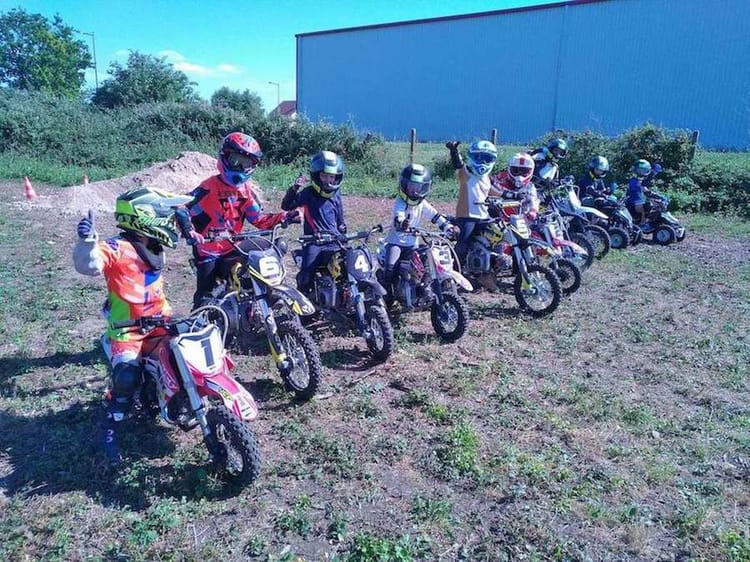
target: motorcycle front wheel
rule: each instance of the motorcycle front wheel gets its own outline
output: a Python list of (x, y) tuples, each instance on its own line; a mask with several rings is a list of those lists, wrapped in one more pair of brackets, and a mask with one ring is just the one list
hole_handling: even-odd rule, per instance
[(577, 291), (581, 287), (582, 277), (580, 269), (571, 259), (561, 258), (551, 262), (550, 267), (557, 276), (560, 282), (560, 286), (563, 294), (567, 296)]
[(384, 307), (376, 305), (371, 305), (367, 307), (365, 314), (365, 323), (370, 333), (366, 340), (367, 345), (374, 358), (380, 361), (386, 360), (392, 352), (394, 348), (394, 335), (392, 325)]
[[(575, 254), (571, 251), (571, 255), (566, 255), (566, 257), (573, 260), (581, 271), (585, 271), (593, 262), (595, 255), (595, 249), (593, 244), (587, 236), (581, 233), (573, 233), (570, 240), (585, 250), (587, 255), (585, 257)], [(569, 250), (563, 250), (567, 252)]]
[(317, 346), (311, 335), (300, 323), (287, 318), (278, 324), (278, 333), (288, 359), (291, 363), (291, 368), (281, 374), (286, 386), (295, 394), (296, 399), (303, 401), (309, 400), (317, 391), (322, 379), (322, 364)]
[(213, 446), (209, 446), (210, 452), (213, 458), (213, 466), (224, 480), (245, 486), (256, 480), (260, 473), (261, 463), (258, 445), (255, 436), (246, 423), (238, 418), (222, 405), (213, 407), (207, 412), (206, 417), (214, 442)]
[(437, 335), (445, 342), (455, 342), (463, 336), (467, 328), (469, 320), (469, 312), (468, 305), (464, 299), (456, 294), (448, 293), (444, 293), (442, 296), (443, 303), (439, 304), (436, 299), (431, 306), (431, 323)]
[(529, 280), (528, 285), (524, 284), (523, 275), (517, 275), (514, 284), (514, 295), (521, 309), (536, 318), (551, 314), (559, 306), (562, 296), (562, 292), (558, 278), (553, 271), (546, 267), (536, 264), (527, 265), (527, 272)]

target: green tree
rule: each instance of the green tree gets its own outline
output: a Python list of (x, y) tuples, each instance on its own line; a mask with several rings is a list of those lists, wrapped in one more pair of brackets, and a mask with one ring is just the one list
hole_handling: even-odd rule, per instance
[(94, 94), (91, 100), (95, 105), (108, 108), (136, 105), (149, 102), (186, 102), (197, 101), (199, 98), (193, 87), (195, 83), (190, 81), (184, 73), (175, 69), (166, 59), (131, 51), (125, 66), (117, 62), (110, 63), (109, 73), (112, 77), (106, 80)]
[(0, 84), (15, 89), (47, 92), (52, 94), (73, 97), (78, 96), (85, 81), (84, 70), (91, 66), (92, 59), (85, 43), (73, 37), (74, 29), (64, 24), (58, 14), (51, 21), (39, 14), (30, 14), (22, 9), (18, 8), (0, 15)]
[(227, 87), (222, 87), (211, 96), (211, 106), (218, 108), (227, 108), (235, 110), (243, 114), (250, 122), (254, 122), (263, 118), (265, 113), (261, 99), (257, 93), (245, 89), (243, 93), (238, 90), (233, 90)]

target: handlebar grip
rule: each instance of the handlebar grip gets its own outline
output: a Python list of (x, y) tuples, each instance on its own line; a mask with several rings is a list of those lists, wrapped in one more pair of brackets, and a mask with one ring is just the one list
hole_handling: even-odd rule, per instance
[(135, 319), (131, 320), (121, 321), (113, 323), (113, 328), (118, 329), (130, 327), (140, 326), (140, 319)]

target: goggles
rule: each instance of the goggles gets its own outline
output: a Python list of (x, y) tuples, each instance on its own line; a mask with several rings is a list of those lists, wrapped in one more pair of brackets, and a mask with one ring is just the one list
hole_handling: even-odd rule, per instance
[(533, 170), (530, 168), (515, 166), (511, 166), (509, 170), (510, 174), (515, 177), (516, 176), (524, 176), (529, 175)]
[(224, 158), (226, 166), (232, 171), (238, 171), (249, 172), (255, 169), (259, 163), (259, 159), (252, 155), (246, 155), (234, 152), (229, 152)]
[(430, 183), (415, 182), (409, 181), (405, 185), (404, 191), (409, 198), (414, 199), (421, 198), (425, 197), (428, 192), (430, 187)]
[(492, 163), (496, 161), (496, 156), (489, 153), (481, 152), (473, 153), (469, 155), (472, 161), (478, 164), (488, 164)]

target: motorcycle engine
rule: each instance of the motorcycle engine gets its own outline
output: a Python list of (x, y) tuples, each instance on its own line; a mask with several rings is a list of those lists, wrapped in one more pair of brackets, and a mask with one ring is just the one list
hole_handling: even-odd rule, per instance
[(481, 245), (477, 244), (474, 244), (469, 251), (466, 258), (466, 267), (469, 273), (473, 273), (475, 274), (489, 271), (491, 266), (491, 254), (489, 250)]

